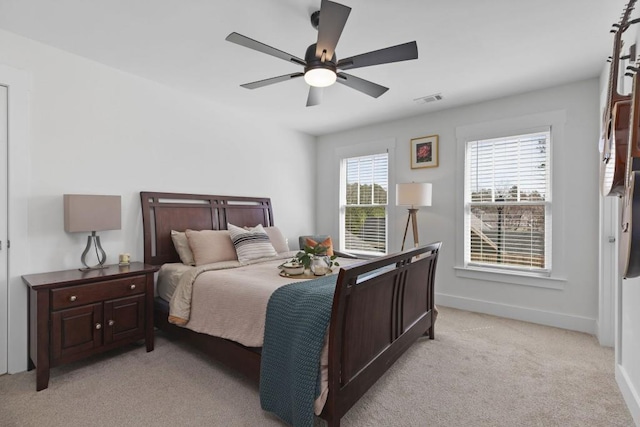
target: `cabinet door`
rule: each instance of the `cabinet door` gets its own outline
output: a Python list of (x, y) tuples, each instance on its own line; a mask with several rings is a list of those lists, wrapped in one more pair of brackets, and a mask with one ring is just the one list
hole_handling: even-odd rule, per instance
[(71, 357), (80, 353), (88, 352), (102, 345), (102, 303), (97, 303), (84, 306), (52, 312), (52, 329), (51, 333), (52, 343), (52, 362), (59, 362), (64, 363), (66, 359)]
[(105, 344), (127, 339), (139, 339), (144, 338), (145, 332), (145, 294), (106, 301), (104, 305), (105, 322), (104, 335)]

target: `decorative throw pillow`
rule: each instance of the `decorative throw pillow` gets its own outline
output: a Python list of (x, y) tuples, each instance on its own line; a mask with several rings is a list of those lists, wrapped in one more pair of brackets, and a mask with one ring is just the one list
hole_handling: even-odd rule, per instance
[(326, 255), (331, 256), (335, 255), (333, 249), (332, 240), (330, 236), (325, 239), (325, 240), (321, 242), (317, 242), (314, 240), (310, 238), (306, 238), (306, 243), (305, 243), (307, 246), (314, 247), (319, 244), (319, 245), (327, 248), (326, 253)]
[(264, 229), (267, 234), (272, 245), (278, 254), (289, 251), (290, 250), (286, 239), (279, 228), (274, 226), (275, 227), (265, 227)]
[(227, 224), (230, 236), (237, 253), (238, 259), (241, 263), (257, 259), (277, 256), (277, 253), (270, 241), (268, 236), (263, 227), (259, 223), (256, 227), (246, 230), (231, 224)]
[(195, 265), (193, 254), (189, 246), (189, 243), (185, 232), (179, 232), (171, 229), (171, 236), (175, 249), (179, 256), (182, 263), (186, 265)]
[(218, 262), (237, 260), (236, 251), (230, 239), (230, 235), (228, 230), (204, 230), (198, 231), (190, 230), (186, 230), (186, 234), (194, 259), (196, 266)]

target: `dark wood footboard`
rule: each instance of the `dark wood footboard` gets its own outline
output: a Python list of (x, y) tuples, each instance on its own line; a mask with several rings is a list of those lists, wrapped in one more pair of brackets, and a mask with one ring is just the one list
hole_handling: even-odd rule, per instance
[(339, 426), (341, 418), (353, 405), (419, 337), (428, 334), (433, 340), (434, 306), (434, 283), (437, 259), (441, 243), (436, 243), (388, 256), (363, 264), (341, 269), (334, 298), (330, 328), (329, 345), (329, 394), (323, 413), (330, 426)]

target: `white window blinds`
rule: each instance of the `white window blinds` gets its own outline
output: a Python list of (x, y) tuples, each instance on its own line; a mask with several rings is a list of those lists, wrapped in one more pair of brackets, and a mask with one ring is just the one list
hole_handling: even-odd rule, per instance
[(546, 131), (500, 138), (466, 142), (465, 192), (465, 263), (522, 270), (550, 271), (551, 196), (550, 191), (550, 129)]
[(388, 153), (350, 158), (343, 160), (344, 173), (342, 182), (345, 199), (342, 204), (341, 212), (343, 216), (341, 223), (343, 227), (342, 234), (344, 238), (344, 249), (348, 251), (384, 254), (387, 250), (387, 214), (388, 192)]

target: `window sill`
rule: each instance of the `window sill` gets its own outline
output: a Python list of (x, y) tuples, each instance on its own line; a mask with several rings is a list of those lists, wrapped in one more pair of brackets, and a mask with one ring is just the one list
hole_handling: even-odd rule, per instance
[(565, 278), (562, 278), (531, 273), (508, 271), (477, 267), (454, 267), (457, 277), (498, 282), (517, 285), (530, 286), (543, 288), (560, 290), (564, 289)]

